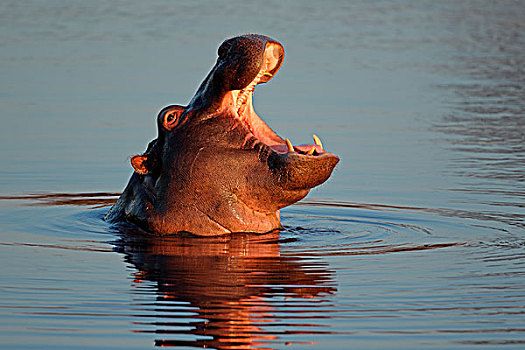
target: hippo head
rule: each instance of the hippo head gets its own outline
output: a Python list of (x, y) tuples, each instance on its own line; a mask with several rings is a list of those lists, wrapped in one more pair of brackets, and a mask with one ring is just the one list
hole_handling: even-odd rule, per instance
[(255, 86), (269, 81), (283, 64), (284, 50), (280, 43), (265, 36), (252, 34), (227, 39), (219, 48), (217, 62), (203, 82), (188, 106), (171, 105), (161, 110), (157, 118), (158, 138), (152, 141), (144, 154), (132, 157), (131, 161), (135, 171), (126, 188), (106, 217), (111, 220), (125, 219), (135, 223), (147, 230), (162, 234), (189, 232), (199, 235), (215, 235), (236, 232), (266, 232), (281, 229), (279, 210), (305, 197), (310, 189), (326, 181), (339, 160), (337, 156), (324, 150), (319, 138), (314, 135), (314, 144), (295, 145), (277, 135), (254, 111), (252, 99)]

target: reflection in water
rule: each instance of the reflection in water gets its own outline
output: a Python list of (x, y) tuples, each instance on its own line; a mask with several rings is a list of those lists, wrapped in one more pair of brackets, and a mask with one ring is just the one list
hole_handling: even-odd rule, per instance
[[(4, 256), (24, 255), (27, 266), (18, 267), (10, 262), (3, 265), (7, 275), (1, 288), (0, 310), (7, 315), (7, 320), (17, 319), (21, 322), (4, 330), (4, 335), (13, 330), (26, 333), (22, 344), (41, 344), (44, 335), (49, 349), (55, 349), (69, 336), (72, 343), (80, 338), (92, 348), (112, 348), (108, 333), (128, 348), (146, 349), (148, 344), (166, 347), (233, 349), (267, 349), (316, 343), (319, 349), (342, 349), (349, 343), (356, 348), (367, 348), (371, 341), (390, 349), (437, 347), (455, 347), (460, 344), (477, 345), (521, 344), (523, 307), (523, 240), (508, 239), (489, 242), (468, 240), (462, 243), (446, 234), (450, 229), (469, 230), (469, 237), (476, 237), (483, 229), (479, 225), (469, 228), (460, 220), (445, 220), (423, 208), (352, 203), (313, 202), (287, 208), (284, 217), (285, 231), (264, 235), (238, 235), (210, 238), (183, 236), (167, 238), (148, 236), (132, 227), (119, 226), (118, 232), (105, 225), (102, 219), (107, 208), (88, 210), (83, 201), (100, 197), (100, 203), (90, 202), (88, 207), (101, 205), (112, 195), (92, 194), (45, 194), (31, 200), (22, 196), (5, 201), (8, 208), (15, 201), (31, 205), (14, 208), (21, 215), (44, 212), (42, 223), (28, 222), (21, 233), (3, 236), (0, 248)], [(112, 253), (112, 249), (124, 254), (129, 270), (122, 269), (121, 257)], [(46, 202), (48, 206), (31, 206), (35, 202)], [(67, 207), (60, 198), (69, 198)], [(40, 268), (34, 271), (35, 260)]]
[[(279, 234), (254, 235), (242, 234), (225, 237), (205, 238), (189, 236), (165, 238), (146, 236), (130, 232), (121, 234), (117, 246), (119, 251), (125, 254), (126, 259), (139, 270), (134, 281), (139, 286), (144, 280), (153, 281), (158, 289), (156, 302), (152, 306), (153, 315), (145, 315), (146, 320), (140, 325), (153, 328), (153, 332), (161, 336), (154, 341), (157, 346), (189, 346), (227, 349), (268, 348), (268, 343), (277, 342), (277, 334), (318, 334), (322, 326), (316, 323), (321, 317), (315, 310), (322, 304), (328, 303), (327, 296), (336, 292), (332, 275), (326, 264), (315, 260), (306, 261), (295, 257), (280, 256)], [(150, 321), (151, 316), (162, 321)], [(148, 330), (138, 330), (138, 332), (151, 332)], [(188, 335), (194, 338), (188, 341)]]

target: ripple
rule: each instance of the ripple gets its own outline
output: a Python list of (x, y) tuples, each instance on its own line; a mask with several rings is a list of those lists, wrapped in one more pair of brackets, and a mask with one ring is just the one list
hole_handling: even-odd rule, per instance
[(89, 192), (87, 193), (53, 193), (31, 194), (12, 196), (0, 196), (0, 200), (8, 200), (27, 201), (26, 205), (41, 206), (56, 206), (61, 205), (84, 206), (89, 206), (94, 209), (111, 205), (115, 203), (120, 193), (96, 192)]
[[(259, 235), (243, 234), (215, 237), (180, 236), (160, 238), (140, 233), (132, 226), (111, 227), (102, 220), (109, 200), (114, 200), (116, 193), (62, 193), (18, 196), (2, 199), (21, 205), (11, 210), (20, 217), (39, 212), (42, 220), (26, 222), (21, 228), (26, 234), (3, 238), (0, 248), (20, 250), (36, 249), (44, 272), (41, 276), (19, 276), (18, 285), (0, 284), (4, 302), (0, 306), (4, 313), (23, 319), (29, 317), (50, 320), (46, 326), (31, 321), (26, 327), (40, 334), (54, 333), (65, 335), (86, 332), (85, 321), (96, 320), (91, 332), (102, 332), (102, 325), (127, 324), (136, 336), (152, 338), (155, 346), (209, 347), (219, 349), (252, 348), (258, 349), (279, 348), (286, 344), (300, 346), (350, 336), (359, 343), (372, 335), (377, 343), (388, 342), (391, 348), (402, 348), (407, 340), (440, 344), (444, 335), (451, 344), (483, 342), (482, 336), (504, 336), (506, 342), (517, 342), (524, 331), (520, 324), (524, 296), (520, 281), (523, 277), (523, 239), (510, 235), (492, 241), (473, 234), (457, 237), (452, 232), (494, 232), (493, 227), (480, 225), (474, 214), (468, 215), (475, 221), (466, 223), (451, 210), (349, 202), (305, 201), (283, 210), (282, 218), (285, 228), (282, 232)], [(62, 252), (73, 261), (66, 265), (45, 251)], [(115, 268), (125, 268), (124, 275), (115, 280)], [(118, 259), (112, 265), (103, 261)], [(87, 270), (78, 255), (89, 265)]]

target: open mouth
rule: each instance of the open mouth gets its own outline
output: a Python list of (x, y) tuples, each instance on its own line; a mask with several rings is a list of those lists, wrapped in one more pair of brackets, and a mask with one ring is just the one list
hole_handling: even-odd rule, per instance
[(308, 156), (318, 156), (327, 153), (324, 149), (320, 138), (314, 134), (313, 136), (314, 144), (309, 144), (293, 145), (289, 139), (283, 139), (278, 135), (255, 113), (252, 102), (255, 88), (258, 84), (267, 82), (271, 79), (280, 67), (282, 60), (283, 51), (281, 46), (275, 43), (268, 43), (265, 48), (263, 60), (259, 72), (256, 76), (246, 87), (241, 90), (233, 90), (229, 92), (233, 100), (238, 117), (249, 131), (259, 140), (278, 153), (295, 153)]

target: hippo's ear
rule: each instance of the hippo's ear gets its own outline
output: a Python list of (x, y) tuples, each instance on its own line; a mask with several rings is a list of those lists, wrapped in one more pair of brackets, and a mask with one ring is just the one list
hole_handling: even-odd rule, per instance
[(132, 166), (137, 173), (142, 175), (146, 175), (149, 172), (145, 165), (145, 163), (147, 160), (147, 156), (145, 155), (136, 155), (131, 158), (131, 162)]
[(158, 120), (159, 127), (161, 126), (165, 129), (169, 131), (173, 129), (178, 125), (180, 121), (180, 117), (184, 112), (184, 107), (177, 105), (173, 105), (165, 108), (159, 113)]

